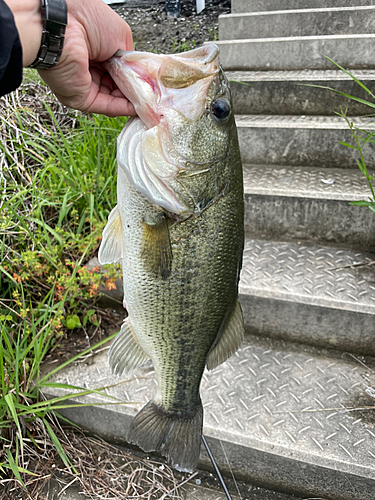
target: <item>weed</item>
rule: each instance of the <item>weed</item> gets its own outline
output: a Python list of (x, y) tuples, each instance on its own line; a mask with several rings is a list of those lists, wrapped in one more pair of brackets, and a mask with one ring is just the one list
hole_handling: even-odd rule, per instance
[[(112, 267), (101, 277), (94, 269), (89, 270), (85, 265), (95, 252), (109, 212), (116, 203), (116, 139), (126, 120), (84, 115), (66, 109), (53, 98), (47, 88), (27, 74), (24, 89), (2, 99), (0, 105), (0, 342), (0, 474), (23, 485), (27, 476), (36, 474), (28, 465), (26, 448), (38, 446), (33, 437), (42, 429), (56, 449), (66, 467), (72, 467), (56, 436), (53, 411), (65, 406), (68, 396), (45, 401), (41, 391), (50, 385), (48, 377), (40, 377), (40, 367), (50, 349), (73, 328), (98, 327), (99, 321), (95, 304), (100, 281), (104, 278), (108, 288), (113, 287), (118, 272)], [(77, 387), (61, 386), (66, 389), (74, 389), (82, 395), (91, 392)]]

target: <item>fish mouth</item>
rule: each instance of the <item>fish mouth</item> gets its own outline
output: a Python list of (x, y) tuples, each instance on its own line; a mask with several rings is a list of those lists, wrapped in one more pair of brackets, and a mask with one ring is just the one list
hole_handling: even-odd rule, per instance
[(144, 52), (130, 51), (119, 51), (105, 63), (105, 67), (124, 95), (133, 105), (137, 113), (148, 129), (158, 125), (171, 110), (177, 111), (190, 120), (198, 119), (204, 111), (207, 95), (207, 91), (212, 81), (218, 74), (220, 70), (219, 61), (219, 50), (217, 46), (211, 43), (190, 51), (178, 54), (162, 55)]

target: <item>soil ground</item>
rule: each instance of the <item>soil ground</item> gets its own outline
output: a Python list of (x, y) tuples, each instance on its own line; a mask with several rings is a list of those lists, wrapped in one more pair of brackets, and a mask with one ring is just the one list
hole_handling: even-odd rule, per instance
[(187, 0), (181, 0), (181, 15), (177, 18), (172, 18), (167, 16), (164, 3), (153, 3), (141, 1), (136, 4), (127, 3), (113, 6), (113, 9), (127, 21), (132, 30), (135, 49), (141, 51), (150, 51), (158, 53), (170, 53), (188, 50), (201, 45), (207, 41), (214, 41), (218, 39), (218, 15), (230, 12), (230, 0), (206, 0), (206, 7), (201, 13), (197, 15), (195, 1)]

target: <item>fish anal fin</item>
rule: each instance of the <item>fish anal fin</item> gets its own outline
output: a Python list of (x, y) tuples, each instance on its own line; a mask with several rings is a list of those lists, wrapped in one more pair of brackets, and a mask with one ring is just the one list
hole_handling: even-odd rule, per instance
[(155, 274), (165, 280), (168, 278), (171, 272), (172, 258), (172, 251), (171, 247), (168, 223), (165, 215), (161, 214), (155, 221), (155, 223), (149, 223), (152, 222), (148, 220), (143, 222), (143, 246), (142, 255), (145, 267)]
[(196, 408), (188, 413), (169, 413), (163, 410), (163, 408), (151, 400), (135, 417), (129, 429), (127, 441), (138, 446), (146, 452), (156, 451), (160, 451), (162, 455), (166, 457), (168, 461), (173, 467), (182, 472), (192, 472), (196, 469), (199, 459), (202, 432), (203, 418), (203, 408), (201, 404)]
[(206, 364), (208, 369), (211, 370), (225, 361), (233, 354), (237, 351), (244, 337), (244, 328), (242, 310), (237, 298), (235, 305), (220, 339), (213, 349), (209, 352)]
[(99, 249), (98, 258), (100, 265), (115, 263), (122, 258), (123, 248), (123, 234), (121, 218), (117, 205), (116, 205), (109, 215), (107, 224), (103, 231), (102, 241)]
[(127, 372), (137, 367), (147, 361), (150, 357), (143, 351), (136, 338), (132, 327), (129, 318), (126, 318), (122, 326), (120, 331), (114, 340), (109, 350), (108, 359), (109, 365), (113, 373), (120, 375), (124, 372)]

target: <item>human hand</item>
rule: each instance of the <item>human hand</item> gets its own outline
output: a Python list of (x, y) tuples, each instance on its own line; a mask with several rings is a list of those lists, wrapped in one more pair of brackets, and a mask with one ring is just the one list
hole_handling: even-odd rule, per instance
[(117, 87), (105, 69), (102, 63), (111, 57), (118, 49), (127, 50), (133, 50), (132, 34), (128, 24), (101, 0), (67, 0), (68, 12), (68, 25), (66, 29), (64, 48), (60, 59), (57, 65), (51, 69), (38, 71), (41, 76), (63, 104), (81, 111), (104, 114), (110, 116), (127, 116), (136, 114), (133, 106), (125, 97)]
[[(104, 114), (111, 116), (124, 116), (136, 114), (134, 108), (117, 87), (110, 76), (106, 71), (102, 63), (113, 55), (118, 49), (125, 50), (132, 50), (133, 46), (131, 30), (126, 22), (101, 0), (66, 0), (68, 9), (68, 24), (65, 35), (65, 41), (61, 57), (57, 65), (47, 70), (40, 70), (40, 75), (64, 105), (83, 111)], [(5, 0), (13, 13), (21, 41), (23, 52), (23, 65), (27, 66), (35, 60), (39, 50), (42, 34), (42, 22), (40, 10), (40, 0)]]

